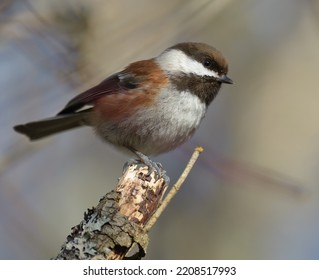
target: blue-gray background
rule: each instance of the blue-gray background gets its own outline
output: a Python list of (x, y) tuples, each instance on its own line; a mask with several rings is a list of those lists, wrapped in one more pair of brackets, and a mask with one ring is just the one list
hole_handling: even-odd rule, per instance
[(218, 1), (146, 0), (94, 0), (90, 1), (2, 0), (0, 6), (0, 259), (47, 259), (56, 255), (73, 225), (79, 222), (87, 208), (97, 204), (99, 198), (114, 187), (128, 156), (103, 143), (95, 137), (89, 128), (77, 130), (32, 144), (12, 130), (12, 125), (51, 116), (59, 111), (70, 98), (135, 60), (152, 57), (167, 47), (181, 41), (200, 41), (213, 45), (222, 51), (229, 61), (230, 68), (229, 75), (234, 81), (234, 85), (225, 85), (211, 106), (200, 128), (191, 141), (174, 151), (156, 158), (163, 163), (173, 182), (177, 179), (195, 145), (203, 145), (205, 150), (180, 192), (151, 231), (147, 258), (153, 259), (319, 259), (319, 144), (319, 5), (318, 1), (277, 0), (222, 0)]

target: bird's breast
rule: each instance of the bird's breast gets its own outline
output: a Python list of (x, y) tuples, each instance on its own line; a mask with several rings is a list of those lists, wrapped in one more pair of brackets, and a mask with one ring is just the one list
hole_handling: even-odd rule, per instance
[(162, 90), (157, 96), (151, 106), (142, 106), (131, 115), (124, 119), (113, 122), (100, 122), (96, 128), (97, 132), (106, 140), (116, 145), (131, 147), (146, 154), (158, 154), (172, 150), (190, 138), (198, 127), (206, 111), (206, 104), (199, 99), (198, 97), (187, 91), (179, 91), (167, 88)]

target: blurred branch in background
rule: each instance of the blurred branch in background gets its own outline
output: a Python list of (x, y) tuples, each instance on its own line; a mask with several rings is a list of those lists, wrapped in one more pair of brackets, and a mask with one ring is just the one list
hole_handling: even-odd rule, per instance
[[(78, 40), (81, 36), (81, 32), (85, 32), (85, 28), (87, 21), (87, 10), (81, 5), (76, 5), (77, 9), (65, 6), (64, 11), (65, 15), (60, 15), (58, 11), (51, 17), (57, 17), (56, 21), (62, 26), (62, 17), (68, 17), (68, 21), (64, 20), (63, 32), (52, 25), (52, 19), (48, 17), (43, 17), (33, 6), (29, 1), (22, 1), (21, 5), (11, 2), (3, 3), (3, 9), (6, 7), (9, 13), (10, 4), (16, 4), (17, 7), (11, 7), (13, 15), (7, 23), (2, 36), (5, 43), (3, 54), (5, 54), (7, 44), (8, 48), (12, 45), (11, 51), (15, 56), (18, 64), (25, 63), (25, 67), (29, 69), (29, 75), (33, 71), (39, 81), (43, 80), (47, 72), (48, 79), (52, 79), (51, 83), (45, 80), (39, 89), (34, 89), (39, 82), (34, 79), (34, 85), (23, 77), (22, 80), (13, 75), (10, 77), (3, 76), (3, 85), (10, 84), (12, 89), (8, 89), (15, 91), (15, 80), (19, 80), (19, 84), (26, 82), (25, 90), (33, 92), (41, 99), (46, 98), (44, 93), (58, 89), (62, 90), (68, 87), (67, 92), (83, 83), (77, 71), (78, 51)], [(36, 145), (18, 145), (8, 141), (4, 153), (4, 155), (0, 161), (0, 173), (11, 166), (22, 157), (44, 147), (48, 142), (43, 142)], [(21, 101), (15, 103), (15, 107), (22, 106), (18, 111), (22, 112), (31, 111), (36, 112), (41, 106), (45, 109), (49, 109), (54, 95), (45, 101), (40, 101), (44, 106), (35, 103), (35, 99), (29, 99), (23, 94), (16, 99)], [(4, 104), (10, 104), (10, 99), (12, 100), (19, 95), (10, 94), (12, 96), (6, 95), (2, 96)], [(13, 66), (12, 61), (7, 61)], [(8, 65), (7, 70), (11, 67)], [(32, 16), (29, 16), (29, 11)]]
[(2, 0), (2, 2), (0, 4), (0, 14), (4, 12), (9, 6), (12, 2), (12, 0)]
[[(199, 159), (198, 164), (207, 174), (212, 173), (217, 180), (223, 181), (235, 186), (260, 188), (260, 190), (268, 192), (269, 191), (277, 194), (281, 193), (286, 196), (299, 199), (307, 197), (309, 194), (309, 189), (304, 184), (293, 177), (293, 174), (286, 174), (277, 172), (273, 169), (264, 167), (259, 165), (238, 160), (221, 154), (206, 143), (205, 154)], [(189, 153), (191, 152), (191, 147), (186, 145), (183, 149), (183, 159)], [(192, 141), (192, 145), (200, 145), (196, 141)], [(202, 140), (202, 144), (206, 142)]]

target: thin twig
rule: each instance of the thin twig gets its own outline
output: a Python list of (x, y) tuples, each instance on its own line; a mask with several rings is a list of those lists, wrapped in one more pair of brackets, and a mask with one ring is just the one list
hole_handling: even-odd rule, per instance
[(169, 193), (168, 193), (163, 201), (160, 206), (152, 216), (149, 221), (144, 228), (144, 232), (148, 232), (156, 222), (171, 200), (177, 193), (181, 187), (191, 170), (198, 158), (200, 154), (204, 149), (201, 147), (196, 147), (188, 163), (183, 172), (176, 183), (174, 184)]

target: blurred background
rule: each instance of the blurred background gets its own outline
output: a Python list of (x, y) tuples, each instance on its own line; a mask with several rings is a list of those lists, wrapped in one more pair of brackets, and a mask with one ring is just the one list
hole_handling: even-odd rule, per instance
[(156, 56), (166, 48), (178, 42), (195, 41), (208, 43), (222, 51), (229, 63), (229, 75), (234, 81), (234, 85), (225, 85), (210, 107), (200, 129), (190, 141), (174, 151), (154, 158), (163, 164), (172, 182), (176, 181), (195, 147), (200, 144), (205, 150), (181, 190), (150, 233), (147, 259), (319, 259), (319, 93), (317, 83), (319, 76), (319, 1), (277, 0), (214, 0), (185, 1), (181, 0), (90, 0), (0, 0), (0, 7), (0, 154), (0, 259), (47, 259), (55, 256), (73, 226), (80, 222), (86, 209), (97, 204), (99, 198), (114, 187), (128, 157), (95, 137), (88, 127), (32, 143), (11, 129), (14, 125), (54, 115), (76, 94), (100, 81), (112, 73), (120, 70), (132, 61)]

